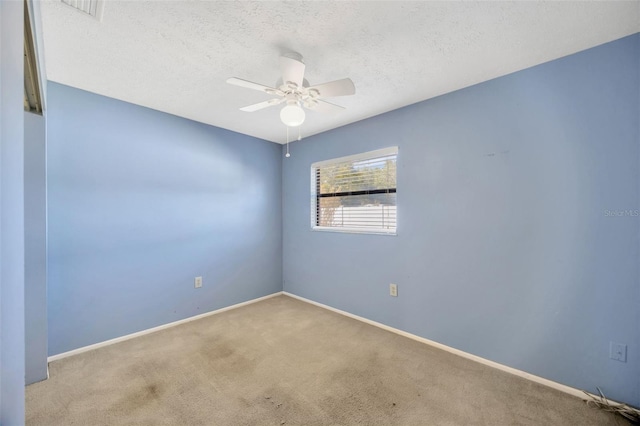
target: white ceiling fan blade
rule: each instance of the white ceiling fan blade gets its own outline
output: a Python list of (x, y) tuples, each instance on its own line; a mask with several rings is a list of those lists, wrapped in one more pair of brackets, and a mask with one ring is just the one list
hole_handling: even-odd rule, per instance
[(240, 108), (240, 110), (247, 112), (252, 112), (266, 108), (270, 106), (276, 105), (281, 103), (285, 101), (285, 98), (276, 98), (266, 101)]
[(324, 100), (317, 99), (312, 102), (309, 106), (305, 105), (308, 109), (324, 113), (332, 113), (341, 111), (345, 109), (344, 107), (324, 101)]
[(338, 80), (314, 86), (310, 87), (309, 91), (315, 90), (319, 93), (319, 97), (325, 98), (326, 97), (334, 97), (351, 95), (355, 95), (355, 85), (349, 77), (344, 79)]
[(300, 61), (290, 58), (284, 56), (280, 56), (280, 67), (281, 67), (283, 83), (285, 84), (289, 82), (295, 83), (298, 87), (302, 87), (305, 68), (305, 64)]
[(233, 77), (226, 80), (227, 83), (238, 86), (268, 93), (269, 94), (276, 94), (279, 92), (278, 89), (252, 82), (238, 78)]

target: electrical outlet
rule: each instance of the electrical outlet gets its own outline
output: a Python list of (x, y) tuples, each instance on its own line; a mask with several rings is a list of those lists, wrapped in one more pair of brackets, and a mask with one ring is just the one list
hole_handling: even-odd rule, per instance
[(398, 294), (397, 289), (397, 285), (395, 284), (390, 284), (389, 288), (389, 292), (390, 296), (397, 297)]
[(196, 288), (201, 288), (202, 286), (202, 278), (200, 275), (199, 277), (195, 277), (194, 286)]
[(627, 345), (614, 342), (610, 342), (610, 358), (622, 362), (626, 362), (627, 352)]

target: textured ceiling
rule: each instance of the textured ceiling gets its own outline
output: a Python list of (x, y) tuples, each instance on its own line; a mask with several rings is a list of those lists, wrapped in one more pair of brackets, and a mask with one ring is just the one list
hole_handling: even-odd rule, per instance
[(234, 76), (272, 86), (279, 77), (278, 55), (293, 51), (303, 55), (306, 66), (306, 78), (312, 85), (350, 76), (356, 86), (356, 96), (328, 99), (348, 109), (329, 115), (310, 111), (302, 128), (303, 137), (315, 134), (595, 46), (640, 31), (640, 1), (576, 2), (250, 2), (188, 1), (106, 1), (101, 22), (55, 0), (47, 0), (41, 6), (47, 78), (53, 81), (282, 144), (285, 140), (285, 128), (279, 119), (279, 107), (274, 107), (251, 113), (239, 111), (240, 107), (270, 99), (269, 95), (225, 84), (225, 79)]

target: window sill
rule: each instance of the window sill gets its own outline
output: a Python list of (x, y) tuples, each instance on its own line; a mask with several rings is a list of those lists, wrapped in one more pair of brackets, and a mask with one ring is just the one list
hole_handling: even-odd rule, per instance
[(375, 229), (349, 228), (337, 227), (330, 227), (312, 226), (311, 231), (328, 232), (344, 233), (355, 234), (369, 234), (376, 235), (397, 236), (397, 230)]

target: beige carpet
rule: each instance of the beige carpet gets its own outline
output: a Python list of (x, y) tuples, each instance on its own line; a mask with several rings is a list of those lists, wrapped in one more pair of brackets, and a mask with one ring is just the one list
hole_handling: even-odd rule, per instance
[(258, 303), (51, 363), (50, 379), (27, 387), (27, 424), (32, 425), (317, 425), (607, 425), (628, 424), (621, 418), (588, 407), (579, 399), (288, 297), (279, 296)]

